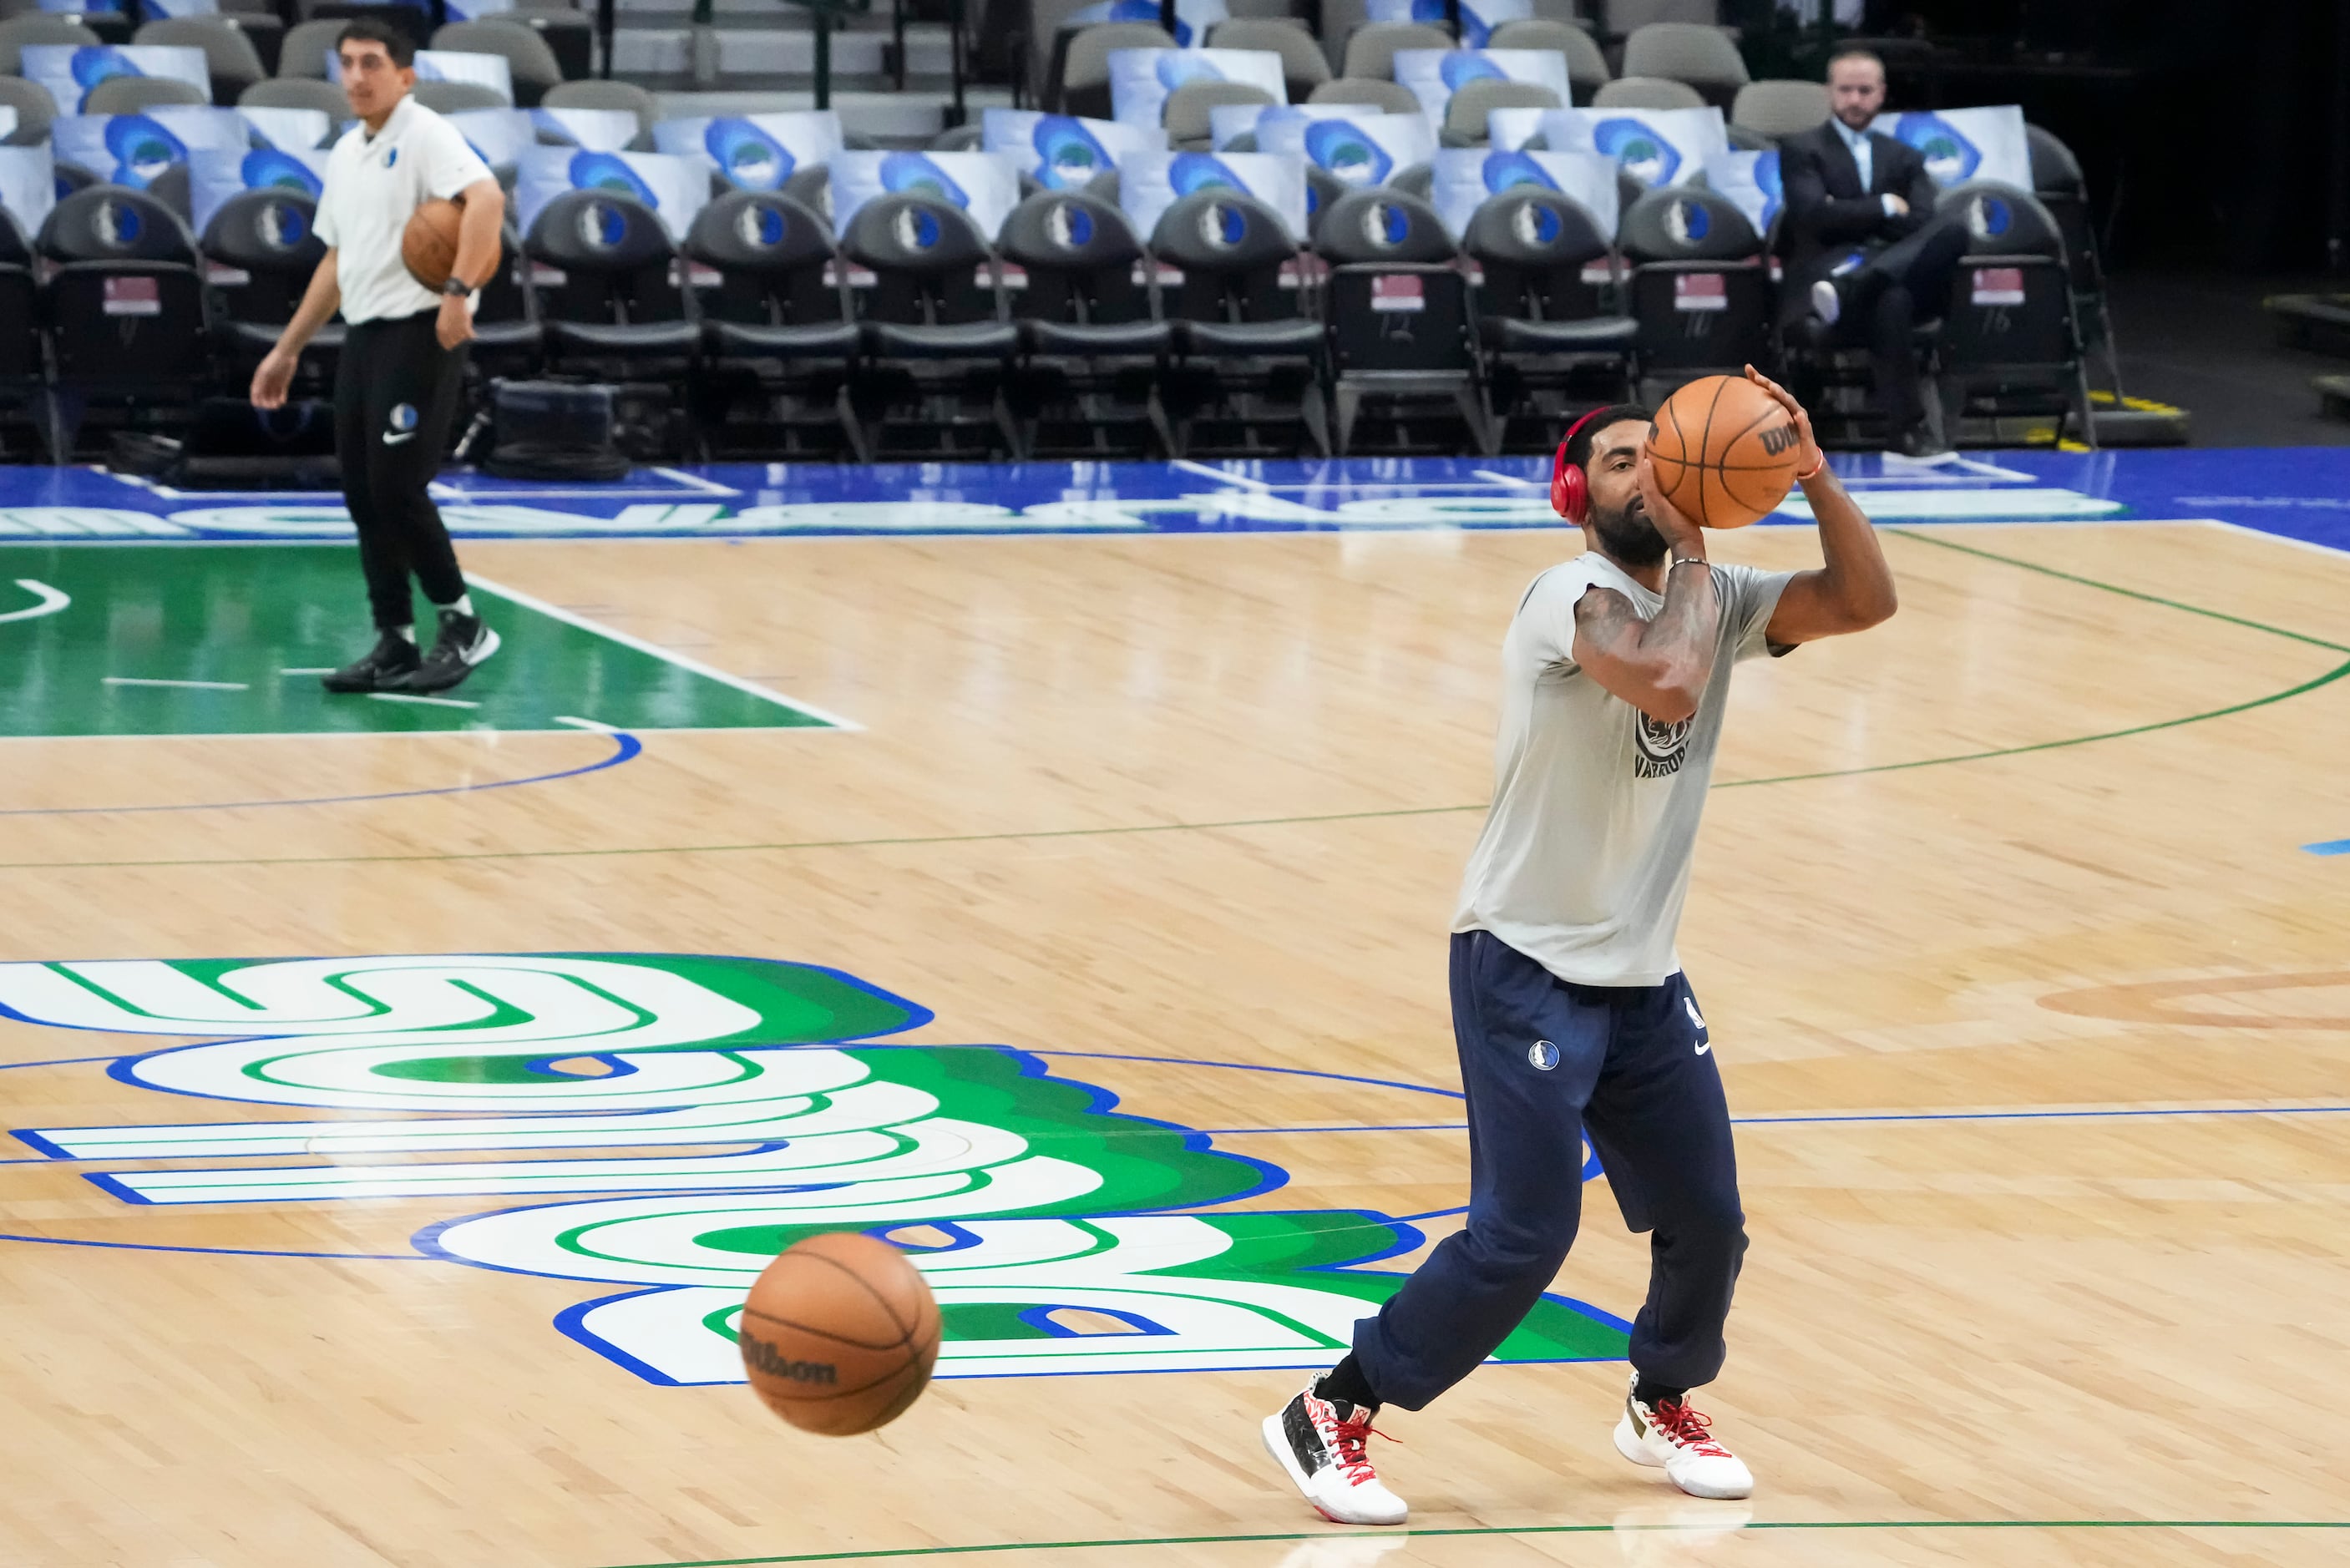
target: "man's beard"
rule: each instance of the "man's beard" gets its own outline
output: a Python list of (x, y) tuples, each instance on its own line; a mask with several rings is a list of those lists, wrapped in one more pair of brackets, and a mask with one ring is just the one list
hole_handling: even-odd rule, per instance
[(1624, 565), (1638, 567), (1652, 566), (1663, 559), (1669, 546), (1648, 516), (1643, 499), (1636, 494), (1612, 513), (1594, 508), (1591, 522), (1603, 551)]

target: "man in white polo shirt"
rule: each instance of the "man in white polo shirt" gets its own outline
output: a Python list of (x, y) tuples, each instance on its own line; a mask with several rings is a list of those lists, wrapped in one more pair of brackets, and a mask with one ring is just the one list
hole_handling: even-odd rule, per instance
[[(445, 450), (463, 380), (465, 342), (473, 336), (473, 294), (499, 265), (504, 199), (498, 182), (452, 124), (413, 99), (413, 44), (382, 23), (359, 18), (341, 30), (337, 44), (342, 83), (359, 119), (330, 152), (316, 223), (328, 248), (297, 310), (254, 375), (250, 400), (265, 410), (283, 405), (303, 347), (340, 306), (348, 328), (334, 386), (337, 444), (348, 508), (355, 523), (379, 641), (365, 656), (323, 677), (328, 691), (432, 692), (454, 687), (498, 648), (498, 638), (473, 610), (449, 535), (428, 490)], [(401, 257), (401, 234), (416, 208), (434, 198), (459, 200), (463, 212), (452, 276), (437, 296), (407, 271)], [(411, 574), (437, 609), (436, 640), (421, 652), (414, 634)]]

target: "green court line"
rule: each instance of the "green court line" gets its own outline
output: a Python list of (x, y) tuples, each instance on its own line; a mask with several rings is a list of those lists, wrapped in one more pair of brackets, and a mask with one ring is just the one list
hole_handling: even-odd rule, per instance
[[(898, 847), (1215, 831), (1389, 819), (1484, 811), (1486, 802), (1465, 805), (1084, 828), (1016, 830), (985, 833), (674, 846), (343, 856), (0, 862), (0, 872), (82, 869), (389, 864), (585, 858)], [(1835, 770), (1716, 782), (1717, 790), (1853, 777), (2032, 754), (2168, 730), (2246, 712), (2308, 693), (2350, 676), (2350, 661), (2281, 691), (2198, 713), (2085, 735), (1971, 753)], [(2347, 654), (2350, 646), (2066, 572), (2020, 558), (1898, 528), (1881, 528), (1882, 535), (1936, 546), (2137, 600)]]
[[(775, 1565), (1020, 1552), (1287, 1542), (1322, 1540), (1379, 1539), (1394, 1541), (1460, 1537), (1516, 1537), (1575, 1533), (1662, 1532), (1709, 1528), (1705, 1525), (1587, 1523), (1512, 1527), (1458, 1527), (1366, 1532), (1326, 1531), (906, 1547), (617, 1565), (620, 1568), (759, 1568)], [(1740, 1531), (2067, 1530), (2350, 1530), (2348, 1521), (2153, 1520), (1897, 1520), (1893, 1521), (1751, 1521), (1739, 1526)]]

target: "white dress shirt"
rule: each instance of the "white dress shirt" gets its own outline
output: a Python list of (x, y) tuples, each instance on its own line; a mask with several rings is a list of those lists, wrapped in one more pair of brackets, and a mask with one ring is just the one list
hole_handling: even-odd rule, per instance
[[(1866, 194), (1873, 182), (1873, 149), (1868, 132), (1855, 130), (1840, 119), (1832, 118), (1830, 123), (1847, 149), (1855, 162), (1863, 191)], [(1896, 215), (1891, 194), (1880, 195), (1880, 202), (1887, 216)]]

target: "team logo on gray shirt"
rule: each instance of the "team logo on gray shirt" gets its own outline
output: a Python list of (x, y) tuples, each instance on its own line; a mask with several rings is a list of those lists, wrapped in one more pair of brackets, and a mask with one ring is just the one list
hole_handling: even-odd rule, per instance
[(1680, 768), (1695, 722), (1694, 717), (1669, 724), (1640, 712), (1635, 734), (1638, 754), (1635, 759), (1636, 777), (1646, 779), (1671, 776)]

